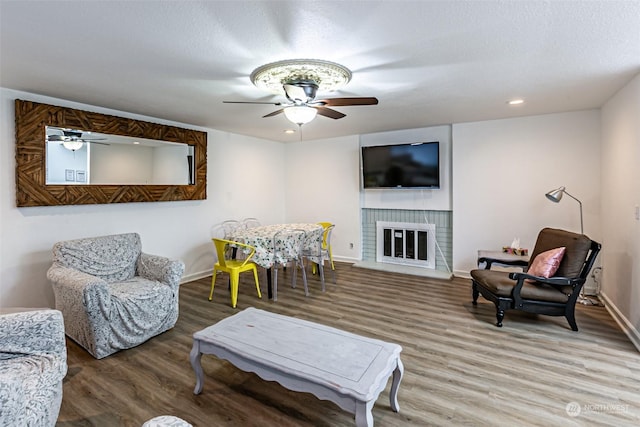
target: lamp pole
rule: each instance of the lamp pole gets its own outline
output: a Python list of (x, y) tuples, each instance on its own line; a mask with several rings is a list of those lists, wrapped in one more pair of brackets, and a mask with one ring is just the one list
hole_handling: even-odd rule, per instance
[(580, 211), (580, 216), (581, 230), (581, 234), (584, 234), (583, 225), (583, 213), (582, 204), (580, 200), (573, 196), (565, 190), (563, 190), (564, 193), (575, 200), (579, 203)]

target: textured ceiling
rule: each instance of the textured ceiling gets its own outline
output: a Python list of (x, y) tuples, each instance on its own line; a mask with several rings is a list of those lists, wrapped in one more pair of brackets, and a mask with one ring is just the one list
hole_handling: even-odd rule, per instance
[[(338, 121), (320, 116), (302, 128), (304, 140), (490, 119), (597, 108), (640, 71), (640, 1), (184, 1), (0, 1), (0, 86), (9, 88), (241, 134), (282, 141), (299, 141), (300, 134), (287, 135), (282, 131), (293, 126), (281, 115), (262, 119), (278, 106), (223, 104), (222, 100), (283, 101), (279, 97), (263, 92), (251, 84), (248, 75), (260, 65), (284, 59), (315, 58), (341, 63), (353, 71), (353, 79), (343, 90), (318, 96), (376, 96), (380, 105), (336, 107), (348, 116)], [(516, 107), (506, 105), (507, 100), (520, 97), (527, 102)]]

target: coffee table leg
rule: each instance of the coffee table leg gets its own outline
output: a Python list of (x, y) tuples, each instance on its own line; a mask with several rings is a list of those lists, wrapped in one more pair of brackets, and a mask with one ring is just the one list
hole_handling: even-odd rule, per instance
[(399, 357), (398, 357), (396, 369), (393, 372), (393, 377), (392, 384), (390, 392), (390, 406), (395, 412), (399, 412), (400, 410), (397, 398), (397, 394), (401, 380), (403, 376), (404, 368), (402, 363)]
[(372, 409), (376, 400), (372, 400), (368, 402), (356, 402), (356, 411), (355, 415), (356, 427), (373, 427), (374, 424), (373, 420)]
[(193, 347), (190, 353), (190, 360), (191, 364), (196, 376), (196, 384), (194, 390), (194, 394), (198, 395), (202, 391), (203, 385), (204, 374), (201, 365), (201, 358), (202, 354), (200, 351), (200, 341), (194, 339)]

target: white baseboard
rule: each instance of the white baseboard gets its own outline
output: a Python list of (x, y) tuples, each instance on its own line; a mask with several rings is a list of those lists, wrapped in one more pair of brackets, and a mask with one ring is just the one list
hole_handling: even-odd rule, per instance
[(212, 275), (212, 271), (210, 270), (206, 270), (201, 272), (192, 273), (188, 275), (185, 275), (181, 278), (180, 283), (181, 284), (204, 278)]
[(354, 267), (383, 271), (415, 275), (425, 277), (450, 280), (454, 276), (447, 272), (433, 269), (386, 263), (382, 263), (370, 261), (361, 261), (354, 264)]
[(465, 270), (454, 270), (453, 273), (455, 277), (462, 278), (471, 279), (470, 272)]
[(604, 301), (605, 307), (610, 314), (616, 322), (621, 328), (624, 333), (628, 336), (630, 340), (640, 353), (640, 333), (619, 310), (606, 295), (605, 293), (600, 293), (599, 297)]
[(333, 255), (334, 262), (335, 261), (350, 263), (355, 263), (359, 261), (361, 261), (362, 260), (358, 258), (339, 256)]

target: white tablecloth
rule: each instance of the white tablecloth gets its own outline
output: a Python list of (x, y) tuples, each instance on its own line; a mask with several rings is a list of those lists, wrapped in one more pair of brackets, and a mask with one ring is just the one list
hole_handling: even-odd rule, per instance
[[(273, 246), (273, 238), (275, 234), (281, 231), (286, 231), (303, 230), (306, 234), (320, 235), (323, 231), (323, 227), (315, 223), (288, 223), (286, 224), (276, 224), (236, 230), (229, 236), (229, 240), (232, 240), (250, 245), (256, 248), (256, 252), (252, 260), (257, 264), (265, 268), (271, 268), (275, 261), (282, 263), (287, 261), (283, 259), (274, 259)], [(293, 239), (283, 242), (284, 246), (290, 248), (298, 246), (299, 242)], [(284, 253), (289, 253), (291, 250), (285, 250)]]

